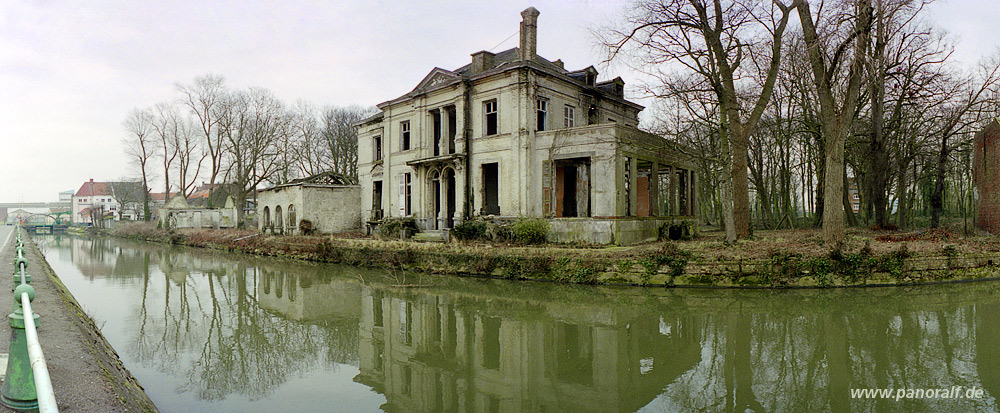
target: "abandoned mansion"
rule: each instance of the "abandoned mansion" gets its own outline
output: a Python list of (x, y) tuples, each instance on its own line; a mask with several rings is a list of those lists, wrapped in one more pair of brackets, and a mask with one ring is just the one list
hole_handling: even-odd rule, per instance
[(551, 61), (536, 55), (538, 10), (530, 7), (522, 12), (519, 47), (496, 53), (480, 51), (471, 55), (471, 63), (452, 71), (434, 67), (411, 92), (378, 105), (379, 112), (358, 124), (358, 167), (363, 223), (387, 217), (413, 217), (422, 230), (444, 230), (476, 216), (548, 218), (550, 241), (630, 244), (657, 239), (664, 224), (693, 219), (697, 212), (694, 166), (670, 141), (638, 129), (638, 114), (644, 107), (625, 99), (622, 78), (598, 82), (594, 66), (574, 71), (566, 70), (561, 60)]

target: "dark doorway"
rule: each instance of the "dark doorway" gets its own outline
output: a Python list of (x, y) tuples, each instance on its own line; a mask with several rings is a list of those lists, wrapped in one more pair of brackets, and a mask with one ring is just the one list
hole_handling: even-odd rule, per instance
[(577, 217), (576, 183), (577, 175), (575, 166), (567, 166), (560, 169), (563, 174), (563, 211), (562, 216), (567, 217)]
[(447, 169), (445, 173), (446, 193), (446, 201), (447, 205), (446, 209), (447, 213), (445, 221), (447, 228), (452, 228), (454, 225), (454, 216), (456, 209), (456, 199), (455, 176), (455, 172), (451, 169)]
[(456, 108), (453, 106), (446, 108), (446, 110), (448, 123), (447, 127), (448, 127), (447, 153), (451, 154), (456, 152), (456, 147), (455, 142), (457, 131), (456, 112)]
[(439, 220), (441, 209), (440, 199), (441, 191), (441, 182), (440, 175), (436, 173), (432, 176), (433, 194), (433, 198), (432, 202), (434, 206), (433, 209), (434, 213), (433, 220), (433, 229), (439, 229)]
[(438, 157), (441, 153), (442, 122), (442, 111), (436, 110), (431, 112), (432, 117), (433, 121), (433, 155)]
[(487, 215), (500, 215), (499, 198), (499, 182), (498, 163), (488, 163), (482, 165), (483, 178), (484, 198), (483, 213)]
[(555, 209), (556, 217), (590, 217), (590, 158), (574, 158), (556, 161), (555, 168)]
[(372, 206), (373, 212), (371, 218), (375, 220), (381, 219), (383, 217), (382, 208), (382, 181), (373, 181), (373, 191)]

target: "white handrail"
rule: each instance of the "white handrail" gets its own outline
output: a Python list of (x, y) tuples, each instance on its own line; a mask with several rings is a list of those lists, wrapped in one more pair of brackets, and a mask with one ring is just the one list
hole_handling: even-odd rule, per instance
[(36, 394), (38, 400), (39, 412), (58, 412), (57, 406), (51, 381), (42, 349), (39, 342), (38, 338), (29, 296), (27, 292), (23, 292), (20, 297), (24, 319), (27, 348), (35, 384)]

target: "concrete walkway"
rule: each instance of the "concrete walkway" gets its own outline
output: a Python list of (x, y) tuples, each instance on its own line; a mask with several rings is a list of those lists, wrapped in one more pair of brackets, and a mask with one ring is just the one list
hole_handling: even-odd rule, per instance
[[(32, 276), (32, 284), (37, 294), (31, 306), (40, 317), (38, 334), (50, 373), (57, 403), (61, 412), (123, 412), (156, 411), (155, 407), (136, 380), (121, 364), (117, 355), (100, 334), (98, 329), (65, 288), (46, 262), (35, 245), (31, 242), (29, 234), (24, 233), (25, 253), (29, 265), (27, 273)], [(0, 226), (0, 242), (4, 243), (0, 256), (0, 313), (8, 315), (13, 307), (12, 280), (13, 264), (16, 257), (15, 238), (12, 226)], [(10, 338), (10, 326), (5, 317), (0, 322), (0, 353), (8, 353)], [(1, 406), (0, 411), (12, 411)]]

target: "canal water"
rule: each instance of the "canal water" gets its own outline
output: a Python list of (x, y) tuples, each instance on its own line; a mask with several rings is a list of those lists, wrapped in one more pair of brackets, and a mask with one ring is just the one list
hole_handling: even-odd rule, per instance
[[(162, 411), (476, 411), (599, 411), (995, 411), (1000, 390), (1000, 284), (994, 282), (895, 288), (779, 291), (613, 288), (433, 276), (325, 265), (115, 239), (35, 236), (49, 262)], [(892, 389), (890, 399), (851, 398), (857, 389)], [(937, 397), (925, 397), (929, 388)]]

